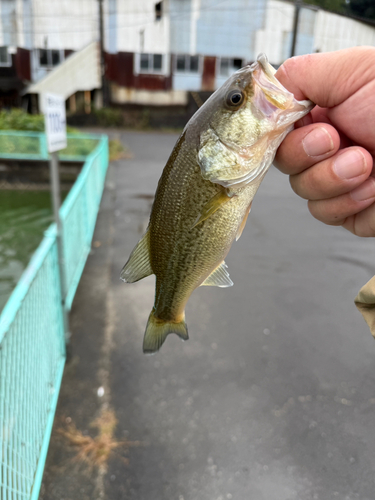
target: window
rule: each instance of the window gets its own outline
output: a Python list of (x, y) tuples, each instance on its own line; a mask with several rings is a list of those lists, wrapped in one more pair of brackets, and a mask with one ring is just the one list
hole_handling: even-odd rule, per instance
[(149, 68), (149, 54), (141, 54), (140, 66), (141, 70), (146, 70), (146, 72)]
[(193, 56), (187, 55), (177, 55), (176, 60), (176, 70), (177, 72), (181, 72), (198, 73), (199, 71), (199, 56), (197, 55)]
[(41, 67), (49, 66), (48, 65), (48, 51), (45, 49), (40, 49), (39, 52), (39, 63)]
[(52, 66), (56, 66), (56, 65), (60, 64), (61, 61), (60, 56), (60, 51), (58, 50), (51, 50), (51, 52)]
[(12, 65), (11, 56), (8, 51), (8, 47), (4, 46), (2, 47), (0, 47), (0, 66), (10, 66)]
[(40, 67), (46, 67), (48, 68), (56, 66), (61, 63), (63, 59), (62, 55), (62, 51), (58, 50), (50, 49), (39, 49), (39, 63)]
[(220, 76), (229, 76), (236, 71), (242, 67), (242, 59), (234, 58), (220, 58), (219, 72)]
[(155, 4), (155, 20), (157, 21), (161, 20), (162, 16), (162, 1), (161, 1)]
[(158, 54), (154, 54), (153, 57), (153, 69), (156, 71), (161, 71), (162, 69), (162, 55)]
[(140, 54), (139, 71), (141, 73), (162, 73), (163, 69), (163, 54)]

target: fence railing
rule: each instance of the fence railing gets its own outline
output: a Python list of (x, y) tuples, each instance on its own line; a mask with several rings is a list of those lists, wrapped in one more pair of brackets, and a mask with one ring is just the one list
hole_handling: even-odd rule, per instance
[[(23, 131), (8, 131), (2, 130), (0, 133), (0, 158), (8, 159), (27, 160), (48, 160), (49, 158), (47, 147), (46, 137), (44, 133)], [(67, 147), (59, 152), (59, 158), (63, 161), (85, 161), (88, 155), (94, 150), (98, 143), (99, 138), (91, 134), (67, 134)]]
[(108, 142), (106, 137), (96, 137), (97, 147), (87, 158), (80, 174), (60, 209), (64, 244), (64, 274), (67, 286), (67, 297), (62, 301), (55, 224), (49, 227), (3, 310), (0, 316), (0, 500), (34, 500), (38, 498), (65, 361), (65, 342), (62, 303), (70, 309), (89, 251), (103, 189), (108, 162)]

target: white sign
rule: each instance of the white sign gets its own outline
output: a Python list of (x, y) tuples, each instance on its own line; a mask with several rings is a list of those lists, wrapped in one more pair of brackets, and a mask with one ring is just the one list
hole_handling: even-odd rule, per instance
[(55, 152), (67, 147), (66, 123), (65, 100), (61, 95), (49, 94), (44, 94), (44, 103), (45, 125), (47, 140), (47, 144), (48, 152)]

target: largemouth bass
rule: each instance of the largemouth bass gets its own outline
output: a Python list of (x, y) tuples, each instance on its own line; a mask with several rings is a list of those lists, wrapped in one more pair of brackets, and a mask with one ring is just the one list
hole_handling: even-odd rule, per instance
[(255, 63), (236, 72), (204, 104), (189, 121), (177, 142), (166, 165), (159, 181), (147, 231), (131, 254), (121, 273), (121, 277), (125, 282), (132, 283), (152, 274), (156, 276), (155, 302), (147, 323), (142, 350), (149, 355), (159, 350), (169, 333), (175, 333), (183, 340), (189, 339), (185, 319), (185, 306), (193, 290), (202, 285), (224, 287), (233, 286), (224, 261), (234, 240), (239, 238), (245, 225), (255, 193), (273, 160), (278, 147), (295, 122), (309, 112), (313, 106), (310, 101), (298, 101), (276, 80), (274, 68), (269, 64), (265, 55), (261, 54)]

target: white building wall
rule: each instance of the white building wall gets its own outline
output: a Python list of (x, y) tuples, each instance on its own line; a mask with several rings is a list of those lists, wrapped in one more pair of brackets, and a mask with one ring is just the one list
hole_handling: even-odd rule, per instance
[(197, 53), (220, 57), (241, 58), (246, 61), (254, 60), (256, 56), (254, 35), (257, 30), (263, 28), (267, 3), (267, 0), (228, 0), (217, 2), (212, 2), (209, 0), (201, 0), (200, 14), (197, 23), (196, 34), (197, 32)]
[(18, 5), (16, 0), (2, 0), (0, 3), (0, 13), (1, 27), (0, 42), (1, 46), (16, 46), (18, 41), (17, 39), (19, 30), (18, 21), (19, 18), (17, 10)]
[[(303, 7), (300, 11), (297, 41), (295, 55), (301, 55), (318, 51), (323, 52), (332, 51), (360, 45), (375, 45), (375, 28), (350, 18), (327, 12), (314, 7), (307, 8)], [(262, 52), (266, 53), (271, 63), (276, 66), (281, 64), (290, 56), (294, 14), (294, 4), (280, 0), (269, 0), (267, 4), (264, 27), (258, 30), (255, 35), (257, 53)]]
[(266, 54), (271, 64), (276, 65), (280, 65), (289, 54), (286, 55), (290, 46), (291, 34), (293, 28), (294, 6), (293, 4), (277, 0), (269, 0), (266, 7), (265, 18), (263, 27), (255, 32), (255, 54), (257, 55), (262, 52)]
[(33, 30), (34, 38), (33, 42), (34, 48), (41, 48), (64, 49), (79, 50), (93, 41), (99, 39), (98, 8), (98, 2), (94, 0), (33, 0), (33, 19), (34, 23)]
[(195, 55), (197, 52), (197, 25), (200, 15), (200, 6), (201, 2), (196, 0), (169, 0), (170, 30), (170, 51), (179, 54), (186, 54)]
[(192, 74), (186, 73), (182, 74), (174, 72), (173, 75), (173, 82), (172, 84), (174, 89), (179, 90), (193, 91), (197, 91), (201, 90), (202, 84), (202, 77), (201, 73), (197, 74)]
[(33, 28), (34, 24), (33, 19), (33, 0), (19, 0), (19, 6), (17, 10), (19, 14), (22, 25), (21, 31), (20, 29), (18, 46), (27, 49), (31, 50), (33, 47)]
[(375, 28), (355, 20), (320, 10), (317, 13), (317, 19), (315, 24), (314, 41), (314, 51), (326, 52), (362, 45), (375, 45)]
[(169, 7), (169, 0), (163, 0), (163, 12), (160, 20), (155, 20), (155, 5), (158, 0), (117, 0), (117, 50), (126, 52), (166, 54), (170, 52), (169, 41), (169, 31), (170, 27), (168, 11)]

